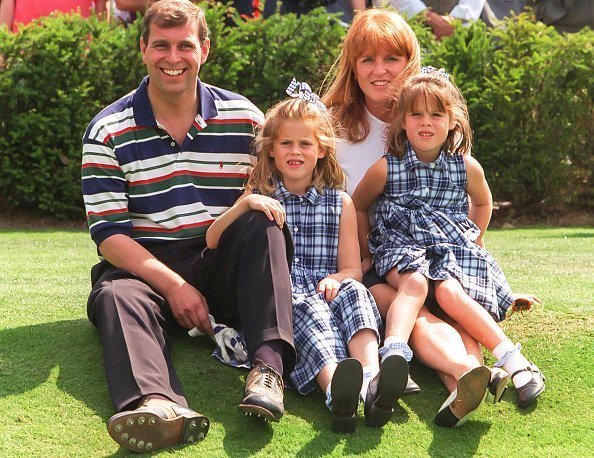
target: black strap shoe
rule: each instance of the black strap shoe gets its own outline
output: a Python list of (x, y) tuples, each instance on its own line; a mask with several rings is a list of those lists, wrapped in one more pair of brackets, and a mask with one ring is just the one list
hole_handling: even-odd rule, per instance
[(405, 358), (399, 355), (391, 355), (382, 362), (379, 372), (370, 383), (367, 393), (364, 406), (365, 421), (368, 426), (377, 427), (382, 427), (389, 421), (393, 414), (398, 400), (403, 394), (409, 379), (408, 364)]
[(516, 394), (518, 407), (523, 408), (529, 407), (540, 395), (545, 390), (545, 377), (537, 366), (530, 362), (530, 366), (524, 369), (519, 370), (513, 373), (511, 377), (513, 379), (518, 374), (522, 372), (530, 372), (532, 375), (532, 379), (526, 384), (516, 389)]
[(417, 394), (421, 393), (421, 389), (420, 387), (409, 375), (406, 387), (402, 395), (403, 397)]
[(343, 433), (353, 433), (356, 429), (356, 421), (363, 376), (363, 370), (360, 362), (356, 359), (349, 358), (340, 361), (333, 375), (331, 385), (331, 402), (332, 428), (334, 432)]
[(260, 361), (257, 361), (247, 376), (243, 399), (239, 405), (239, 409), (247, 415), (254, 415), (267, 421), (271, 421), (278, 422), (284, 413), (284, 385), (281, 375), (271, 367)]

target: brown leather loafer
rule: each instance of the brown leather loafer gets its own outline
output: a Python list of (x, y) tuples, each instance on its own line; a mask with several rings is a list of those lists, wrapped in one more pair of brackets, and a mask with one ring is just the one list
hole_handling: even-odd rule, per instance
[(190, 444), (204, 439), (208, 431), (210, 424), (209, 419), (197, 412), (174, 403), (170, 405), (147, 405), (145, 401), (140, 407), (135, 410), (121, 412), (112, 416), (107, 423), (108, 433), (119, 445), (135, 452), (149, 452), (177, 444)]
[(545, 389), (545, 377), (537, 366), (532, 363), (529, 367), (517, 371), (512, 374), (512, 380), (518, 374), (522, 372), (532, 372), (532, 379), (526, 384), (516, 389), (516, 394), (518, 407), (525, 408), (531, 405)]
[(443, 404), (435, 417), (434, 422), (439, 426), (454, 428), (460, 426), (466, 422), (470, 416), (481, 404), (485, 398), (488, 387), (491, 377), (491, 371), (485, 366), (479, 366), (463, 374), (458, 381), (457, 388), (450, 395)]
[(276, 372), (273, 368), (258, 360), (247, 376), (243, 399), (239, 405), (239, 409), (243, 411), (246, 415), (257, 415), (258, 418), (262, 418), (266, 421), (271, 421), (278, 422), (284, 413), (283, 394), (284, 385), (281, 375)]

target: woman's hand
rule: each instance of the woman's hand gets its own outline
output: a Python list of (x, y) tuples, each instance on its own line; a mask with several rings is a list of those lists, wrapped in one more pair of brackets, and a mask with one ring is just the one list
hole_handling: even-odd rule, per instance
[(327, 277), (322, 280), (318, 283), (317, 291), (324, 294), (325, 300), (329, 303), (337, 297), (338, 291), (340, 287), (340, 282), (331, 277)]
[(372, 257), (370, 256), (366, 256), (362, 258), (361, 264), (362, 274), (363, 276), (368, 272), (370, 271), (373, 265)]
[(542, 305), (541, 299), (532, 294), (520, 293), (513, 293), (514, 301), (510, 307), (509, 316), (510, 316), (517, 312), (521, 312), (523, 314), (530, 312), (534, 307), (534, 305)]
[(275, 221), (279, 228), (282, 228), (286, 220), (286, 213), (284, 208), (280, 202), (273, 198), (258, 194), (251, 194), (245, 197), (245, 201), (251, 210), (261, 211), (267, 216), (270, 221)]

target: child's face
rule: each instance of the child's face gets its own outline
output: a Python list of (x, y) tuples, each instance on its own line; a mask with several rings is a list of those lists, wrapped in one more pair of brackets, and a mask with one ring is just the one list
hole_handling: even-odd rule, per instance
[(312, 182), (312, 178), (318, 159), (324, 157), (325, 153), (321, 148), (316, 137), (313, 124), (308, 121), (294, 121), (289, 120), (281, 122), (274, 139), (270, 155), (281, 175), (283, 183), (288, 191), (298, 194), (304, 194)]
[(455, 127), (455, 122), (448, 113), (440, 110), (435, 100), (427, 99), (420, 97), (415, 102), (410, 110), (405, 114), (402, 127), (406, 132), (406, 136), (414, 149), (419, 159), (424, 162), (430, 162), (435, 160), (438, 156), (441, 149), (447, 138), (449, 131)]

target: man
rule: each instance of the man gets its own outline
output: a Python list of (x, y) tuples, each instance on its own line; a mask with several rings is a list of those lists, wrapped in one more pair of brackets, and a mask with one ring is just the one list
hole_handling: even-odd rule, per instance
[[(465, 23), (478, 20), (485, 4), (485, 0), (390, 0), (388, 4), (393, 7), (401, 14), (411, 17), (417, 14), (422, 14), (425, 23), (431, 27), (434, 35), (437, 39), (441, 39), (454, 33), (453, 19), (457, 19)], [(373, 0), (374, 6), (379, 6), (386, 2), (383, 0)]]
[(252, 364), (240, 409), (277, 422), (283, 414), (283, 384), (281, 374), (291, 371), (295, 357), (292, 332), (290, 266), (292, 247), (290, 237), (260, 212), (249, 212), (224, 232), (218, 250), (206, 250), (204, 237), (207, 227), (239, 197), (253, 158), (249, 153), (255, 129), (263, 120), (261, 112), (242, 96), (200, 82), (198, 73), (208, 56), (210, 43), (203, 11), (188, 0), (160, 0), (146, 10), (140, 48), (148, 73), (139, 88), (103, 110), (89, 125), (83, 139), (82, 185), (90, 232), (103, 259), (91, 270), (92, 289), (88, 302), (88, 317), (100, 332), (109, 391), (118, 413), (108, 420), (108, 432), (122, 446), (139, 452), (202, 439), (208, 431), (209, 419), (189, 408), (170, 357), (171, 336), (195, 327), (212, 334), (208, 313), (217, 321), (242, 328)]

